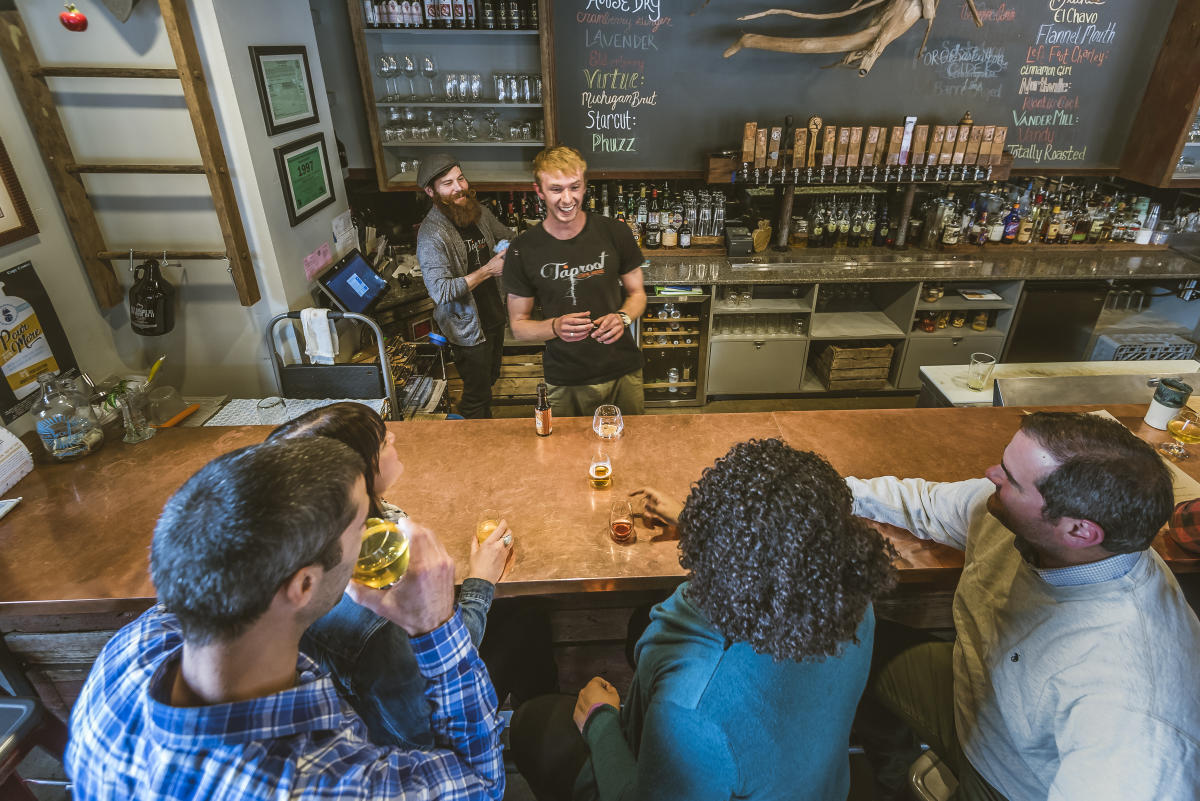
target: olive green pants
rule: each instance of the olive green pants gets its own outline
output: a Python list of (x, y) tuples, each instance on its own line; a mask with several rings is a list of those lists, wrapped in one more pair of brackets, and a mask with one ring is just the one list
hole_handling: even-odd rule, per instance
[(871, 683), (870, 690), (874, 697), (898, 717), (950, 767), (960, 783), (954, 798), (958, 801), (1005, 801), (1004, 797), (980, 777), (963, 753), (956, 729), (954, 717), (953, 668), (953, 643), (929, 641), (903, 651), (886, 663)]
[(557, 417), (592, 416), (599, 405), (612, 404), (618, 406), (623, 415), (642, 414), (644, 410), (642, 368), (613, 380), (597, 384), (559, 386), (547, 384), (549, 401), (553, 415)]

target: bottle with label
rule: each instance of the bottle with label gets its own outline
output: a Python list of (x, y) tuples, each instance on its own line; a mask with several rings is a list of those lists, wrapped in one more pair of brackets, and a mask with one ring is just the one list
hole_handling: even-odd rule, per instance
[(158, 261), (151, 259), (135, 268), (135, 281), (129, 292), (131, 326), (134, 332), (143, 336), (161, 336), (173, 330), (175, 319), (174, 288), (161, 274)]
[(539, 23), (538, 0), (529, 0), (528, 6), (526, 12), (526, 27), (532, 29), (539, 29)]
[(521, 29), (524, 25), (524, 17), (519, 0), (506, 0), (507, 12), (507, 25), (508, 29), (515, 30)]
[(41, 394), (34, 402), (31, 411), (39, 438), (49, 455), (57, 461), (66, 461), (86, 456), (99, 448), (104, 440), (103, 432), (92, 411), (90, 404), (78, 393), (66, 393), (53, 372), (45, 372), (38, 376)]
[(657, 215), (651, 215), (649, 223), (646, 226), (642, 244), (647, 248), (652, 249), (659, 249), (662, 245), (662, 230), (659, 224)]
[(678, 231), (673, 225), (669, 225), (662, 229), (662, 243), (663, 247), (677, 247), (679, 242)]
[(690, 248), (692, 245), (692, 229), (690, 224), (686, 218), (685, 218), (678, 232), (678, 246), (681, 248)]
[(365, 26), (371, 28), (375, 28), (379, 27), (379, 19), (376, 6), (374, 0), (363, 0), (362, 4), (363, 8), (363, 17)]
[(1059, 219), (1061, 215), (1061, 210), (1059, 205), (1055, 204), (1051, 208), (1051, 212), (1047, 218), (1045, 228), (1041, 238), (1042, 242), (1048, 244), (1056, 244), (1059, 232)]
[(494, 30), (498, 28), (496, 5), (503, 0), (481, 0), (481, 28), (488, 30)]
[(1020, 225), (1019, 203), (1014, 203), (1010, 212), (1004, 217), (1003, 224), (1003, 230), (1001, 242), (1004, 244), (1011, 244), (1015, 242), (1018, 236)]
[(542, 437), (549, 436), (552, 432), (552, 413), (547, 394), (547, 384), (540, 382), (537, 386), (537, 399), (535, 407), (535, 430), (537, 435)]
[(451, 27), (457, 29), (466, 29), (466, 12), (464, 0), (452, 0), (451, 5)]
[(56, 373), (59, 369), (44, 332), (31, 305), (22, 298), (5, 295), (0, 282), (0, 368), (16, 398), (20, 400), (30, 395), (38, 389), (38, 376), (43, 373)]

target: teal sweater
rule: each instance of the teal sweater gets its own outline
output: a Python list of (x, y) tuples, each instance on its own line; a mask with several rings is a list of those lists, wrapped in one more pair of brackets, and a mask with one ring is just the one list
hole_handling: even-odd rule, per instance
[(849, 789), (848, 740), (854, 712), (867, 680), (874, 632), (874, 615), (869, 607), (856, 632), (858, 644), (845, 643), (841, 655), (820, 660), (778, 662), (743, 643), (726, 644), (725, 639), (685, 597), (686, 583), (651, 613), (651, 622), (637, 645), (638, 667), (621, 712), (605, 707), (594, 714), (583, 731), (592, 755), (577, 779), (575, 799), (688, 799), (785, 799), (789, 801), (845, 799)]

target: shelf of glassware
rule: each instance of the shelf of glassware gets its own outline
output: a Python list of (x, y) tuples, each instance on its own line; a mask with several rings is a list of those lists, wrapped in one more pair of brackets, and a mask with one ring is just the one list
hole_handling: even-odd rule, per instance
[(413, 147), (430, 148), (436, 147), (441, 149), (467, 147), (528, 147), (541, 148), (545, 146), (544, 141), (528, 140), (512, 140), (494, 141), (490, 140), (468, 141), (442, 140), (425, 140), (392, 142), (384, 143), (383, 147), (391, 149), (404, 149)]
[(446, 109), (463, 108), (493, 108), (497, 109), (516, 108), (543, 108), (543, 103), (510, 103), (498, 101), (468, 102), (433, 101), (429, 100), (418, 101), (397, 100), (395, 101), (377, 101), (375, 105), (379, 108), (403, 107), (407, 106), (415, 108), (442, 108)]
[(371, 34), (385, 35), (389, 37), (398, 36), (454, 36), (458, 37), (477, 36), (538, 36), (539, 30), (535, 29), (502, 29), (454, 28), (446, 29), (424, 28), (399, 28), (401, 29), (365, 27), (364, 32)]

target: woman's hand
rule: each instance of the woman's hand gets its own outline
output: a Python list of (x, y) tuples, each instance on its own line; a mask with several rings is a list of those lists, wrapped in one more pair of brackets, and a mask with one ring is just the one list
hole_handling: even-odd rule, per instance
[(620, 704), (619, 694), (612, 685), (600, 677), (595, 677), (579, 692), (573, 714), (574, 721), (581, 733), (588, 719), (593, 706), (600, 704), (608, 704), (619, 710)]
[(497, 526), (481, 544), (472, 533), (468, 577), (481, 579), (494, 584), (499, 582), (509, 561), (514, 553), (514, 537), (505, 520), (501, 520)]
[(664, 493), (652, 487), (641, 487), (630, 492), (630, 498), (642, 498), (644, 503), (643, 519), (647, 524), (677, 527), (684, 504), (669, 497)]

